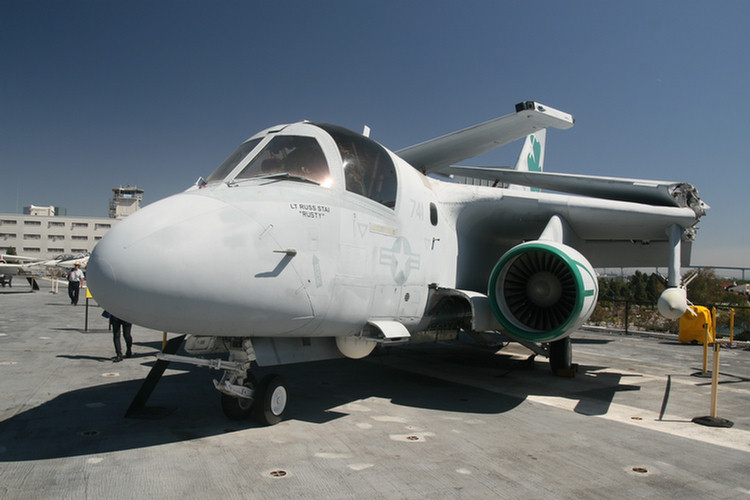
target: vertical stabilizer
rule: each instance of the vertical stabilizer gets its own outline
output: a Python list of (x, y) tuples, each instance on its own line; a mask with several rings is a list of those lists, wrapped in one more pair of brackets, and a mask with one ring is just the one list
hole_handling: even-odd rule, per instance
[[(514, 170), (521, 171), (539, 172), (543, 171), (543, 165), (545, 153), (546, 129), (541, 129), (527, 136), (514, 168)], [(538, 191), (538, 188), (531, 188), (524, 186), (514, 185), (510, 185), (508, 189), (513, 189), (529, 191)]]

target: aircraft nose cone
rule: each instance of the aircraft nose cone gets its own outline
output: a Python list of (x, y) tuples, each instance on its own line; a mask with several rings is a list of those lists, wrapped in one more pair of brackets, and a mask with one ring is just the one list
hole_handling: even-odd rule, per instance
[(298, 328), (313, 317), (310, 302), (291, 261), (294, 257), (279, 252), (279, 244), (274, 240), (273, 232), (243, 211), (229, 204), (201, 194), (182, 193), (145, 207), (118, 224), (97, 244), (88, 262), (87, 279), (94, 297), (101, 306), (116, 316), (143, 326), (165, 331), (197, 334), (246, 335), (284, 334)]

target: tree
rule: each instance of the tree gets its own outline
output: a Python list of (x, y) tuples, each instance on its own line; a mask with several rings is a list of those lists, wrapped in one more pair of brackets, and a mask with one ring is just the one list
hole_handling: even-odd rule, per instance
[(646, 290), (647, 279), (644, 274), (637, 270), (630, 278), (628, 283), (629, 293), (629, 298), (637, 302), (644, 302), (648, 301), (648, 296)]
[(628, 283), (622, 282), (619, 278), (601, 278), (598, 280), (599, 286), (599, 300), (607, 301), (611, 301), (616, 299), (620, 299), (628, 297), (627, 292)]
[(708, 267), (699, 270), (696, 277), (691, 281), (687, 287), (687, 294), (688, 300), (697, 305), (712, 305), (726, 303), (730, 294), (727, 293), (722, 286), (721, 281), (717, 278), (713, 269)]
[(649, 277), (646, 286), (647, 299), (649, 302), (656, 303), (658, 300), (661, 294), (666, 287), (663, 278), (655, 273), (652, 273)]

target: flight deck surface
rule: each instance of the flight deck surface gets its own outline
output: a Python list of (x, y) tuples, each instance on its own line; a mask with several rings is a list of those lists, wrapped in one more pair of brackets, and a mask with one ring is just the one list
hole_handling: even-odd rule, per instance
[(289, 382), (290, 402), (286, 420), (271, 428), (225, 418), (211, 380), (219, 374), (204, 368), (171, 364), (149, 400), (148, 418), (125, 419), (123, 415), (155, 361), (163, 333), (134, 327), (134, 357), (115, 364), (112, 336), (98, 306), (91, 300), (86, 332), (84, 300), (72, 307), (63, 289), (54, 295), (45, 281), (40, 292), (30, 293), (20, 283), (0, 294), (0, 500), (33, 499), (363, 498), (374, 499), (536, 498), (585, 499), (653, 498), (750, 499), (750, 352), (742, 348), (722, 350), (717, 414), (735, 423), (732, 428), (710, 428), (691, 423), (691, 418), (710, 414), (710, 379), (691, 375), (702, 370), (702, 346), (680, 344), (677, 339), (585, 331), (573, 335), (574, 361), (580, 365), (575, 378), (552, 377), (545, 360), (514, 344), (494, 355), (466, 345), (436, 344), (398, 348), (358, 361), (345, 359), (273, 368)]

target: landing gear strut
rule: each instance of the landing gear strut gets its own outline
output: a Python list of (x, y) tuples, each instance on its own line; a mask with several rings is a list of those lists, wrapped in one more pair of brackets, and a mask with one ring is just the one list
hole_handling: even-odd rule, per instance
[[(223, 412), (229, 418), (233, 420), (242, 420), (250, 417), (252, 413), (254, 398), (240, 397), (221, 392), (221, 404)], [(256, 379), (252, 373), (248, 371), (242, 386), (248, 389), (251, 393), (255, 394), (257, 385)]]

